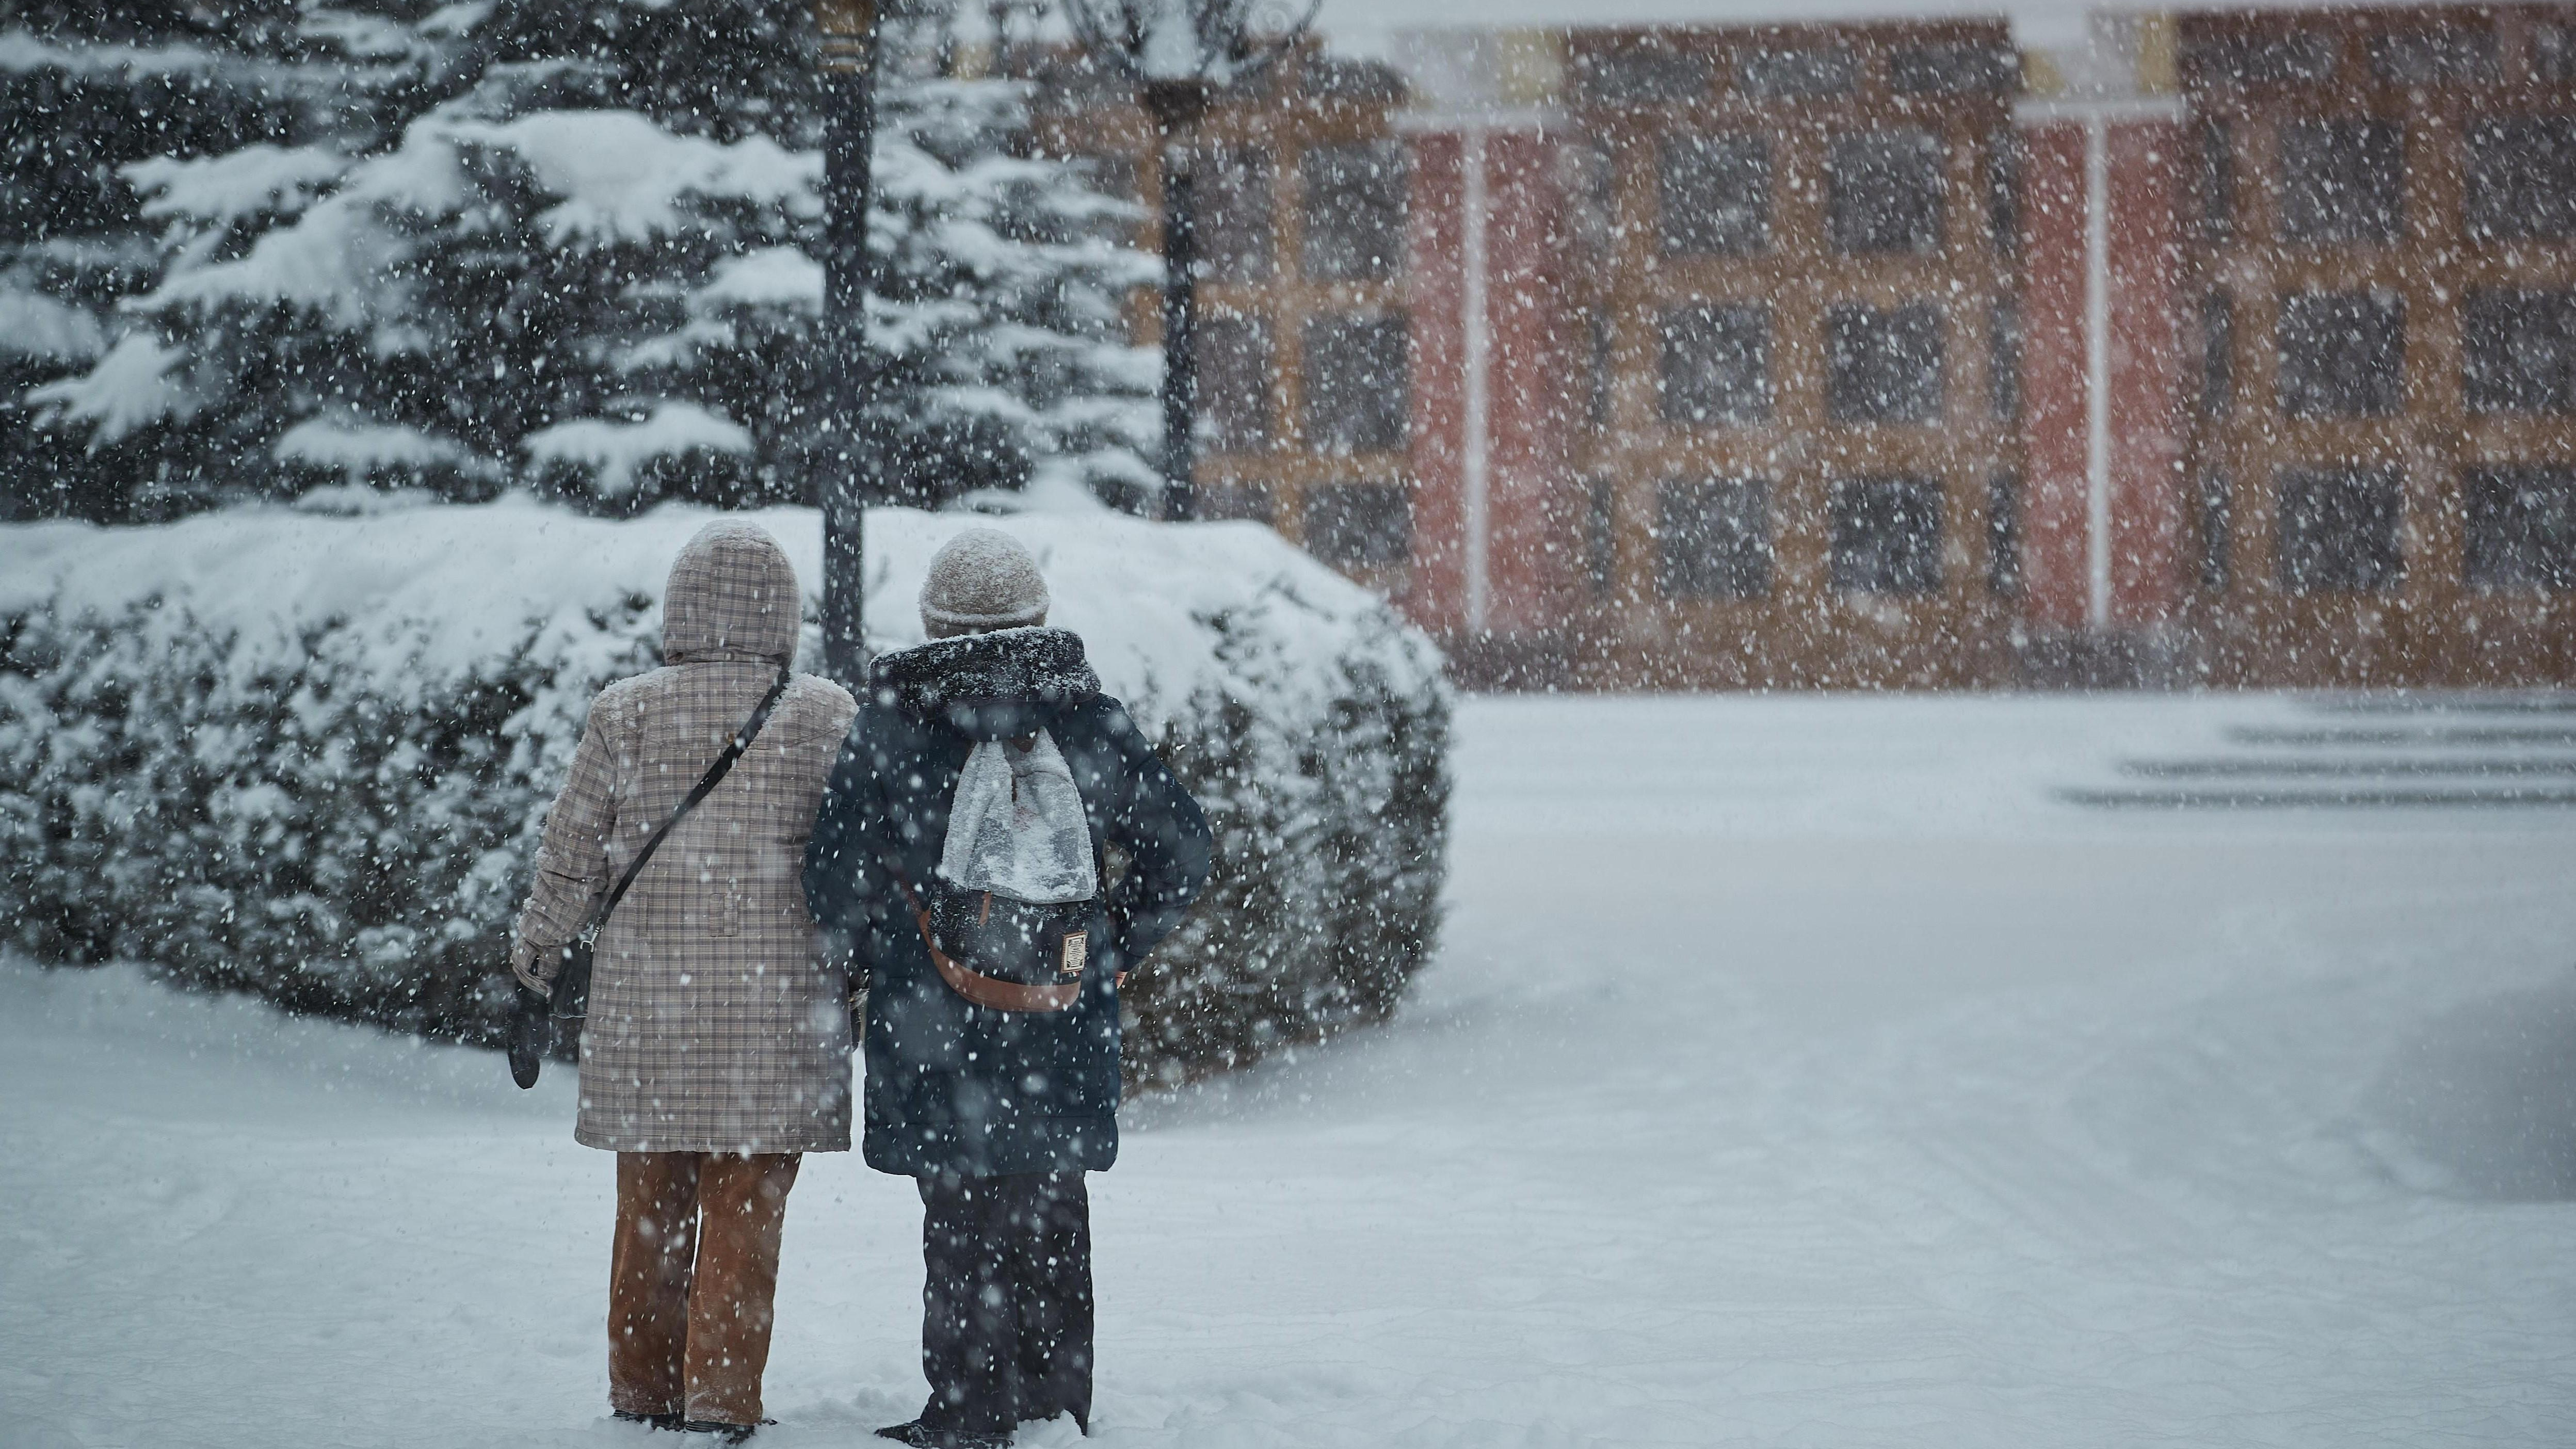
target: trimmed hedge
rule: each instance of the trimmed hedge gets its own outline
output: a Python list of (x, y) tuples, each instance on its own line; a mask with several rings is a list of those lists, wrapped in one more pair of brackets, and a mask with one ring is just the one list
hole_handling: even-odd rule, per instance
[[(255, 993), (290, 1008), (440, 1037), (492, 1043), (507, 1007), (505, 935), (525, 892), (540, 824), (598, 687), (657, 663), (659, 568), (709, 514), (677, 508), (614, 524), (511, 503), (328, 520), (278, 510), (226, 513), (147, 530), (44, 524), (0, 527), (0, 941), (48, 963), (141, 962), (174, 983)], [(1434, 943), (1445, 854), (1449, 701), (1435, 650), (1384, 606), (1251, 525), (1159, 526), (1111, 516), (979, 518), (885, 510), (871, 516), (871, 621), (886, 648), (911, 642), (910, 587), (940, 538), (969, 522), (1000, 523), (1039, 547), (1060, 600), (1056, 620), (1085, 634), (1101, 673), (1208, 809), (1219, 836), (1216, 875), (1198, 911), (1141, 973), (1130, 994), (1130, 1074), (1170, 1080), (1388, 1015)], [(813, 582), (820, 524), (809, 509), (760, 514)], [(570, 543), (578, 563), (553, 575), (528, 556)], [(423, 606), (484, 577), (491, 596)], [(401, 560), (422, 536), (433, 557), (406, 572)]]

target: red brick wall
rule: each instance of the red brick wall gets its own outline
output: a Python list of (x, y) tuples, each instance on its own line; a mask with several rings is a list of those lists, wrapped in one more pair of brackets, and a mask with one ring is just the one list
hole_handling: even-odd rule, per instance
[[(2183, 127), (2173, 120), (2122, 118), (2105, 121), (2110, 557), (2109, 627), (2150, 628), (2170, 622), (2183, 601), (2187, 488), (2181, 468), (2188, 424), (2184, 338), (2189, 312), (2180, 292)], [(2026, 493), (2024, 617), (2040, 630), (2079, 631), (2090, 621), (2088, 305), (2087, 121), (2052, 119), (2025, 126), (2023, 282)]]
[[(1486, 265), (1487, 631), (1506, 634), (1544, 633), (1562, 627), (1577, 587), (1579, 523), (1568, 462), (1579, 330), (1566, 282), (1554, 142), (1533, 128), (1486, 131)], [(1419, 624), (1442, 635), (1469, 629), (1465, 281), (1463, 137), (1456, 129), (1414, 134), (1408, 291), (1414, 366), (1410, 463), (1415, 489), (1415, 565), (1404, 607)]]
[(2088, 602), (2087, 535), (2087, 369), (2086, 135), (2081, 122), (2055, 122), (2024, 128), (2023, 258), (2024, 408), (2026, 467), (2024, 514), (2024, 618), (2043, 629), (2074, 630), (2086, 625)]
[(2184, 344), (2188, 307), (2180, 292), (2184, 128), (2177, 120), (2123, 122), (2108, 128), (2111, 405), (2112, 626), (2149, 626), (2171, 622), (2184, 599), (2187, 496), (2182, 468), (2188, 425)]
[(1411, 343), (1411, 416), (1408, 452), (1414, 503), (1413, 561), (1408, 588), (1399, 603), (1416, 623), (1438, 635), (1462, 630), (1465, 622), (1465, 506), (1459, 423), (1463, 408), (1463, 339), (1460, 318), (1463, 286), (1460, 139), (1452, 134), (1413, 134), (1406, 287)]

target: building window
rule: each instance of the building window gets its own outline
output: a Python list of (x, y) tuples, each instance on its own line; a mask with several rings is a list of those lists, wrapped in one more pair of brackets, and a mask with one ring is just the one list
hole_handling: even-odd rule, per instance
[(1193, 168), (1193, 232), (1196, 245), (1195, 273), (1199, 278), (1221, 282), (1254, 282), (1272, 274), (1274, 247), (1274, 168), (1269, 151), (1256, 147), (1215, 148), (1196, 157)]
[(2307, 292), (2286, 294), (2281, 298), (2277, 334), (2280, 408), (2293, 416), (2373, 416), (2391, 414), (2402, 409), (2404, 310), (2402, 297), (2392, 293), (2341, 293)]
[(1899, 47), (1889, 55), (1889, 79), (1895, 91), (1910, 93), (1956, 93), (2017, 90), (2020, 78), (2019, 54), (2009, 46), (1980, 42)]
[(1927, 253), (1940, 249), (1943, 227), (1943, 148), (1937, 135), (1918, 131), (1882, 131), (1842, 136), (1834, 142), (1827, 165), (1829, 239), (1836, 250), (1857, 253), (1893, 251)]
[(1990, 304), (1988, 316), (1988, 345), (1987, 388), (1990, 414), (2000, 421), (2017, 422), (2022, 416), (2022, 327), (2018, 305), (2010, 298), (2000, 298)]
[(1394, 140), (1311, 147), (1301, 158), (1304, 204), (1303, 271), (1313, 280), (1362, 280), (1392, 278), (1402, 271), (1405, 245), (1405, 216), (1409, 174), (1403, 143)]
[(2012, 598), (2021, 595), (2023, 583), (2022, 532), (2022, 481), (2017, 475), (1999, 474), (1989, 479), (1987, 505), (1988, 577), (1989, 589), (1999, 597)]
[[(1095, 191), (1132, 204), (1139, 200), (1137, 159), (1132, 155), (1120, 153), (1081, 153), (1073, 157)], [(1108, 211), (1075, 221), (1070, 229), (1074, 236), (1106, 241), (1121, 247), (1133, 246), (1138, 239), (1134, 216)]]
[(1772, 533), (1768, 482), (1757, 479), (1668, 480), (1659, 487), (1657, 536), (1660, 547), (1660, 587), (1667, 598), (1758, 598), (1770, 592), (1772, 568)]
[(2515, 116), (2480, 121), (2469, 130), (2465, 209), (2468, 229), (2479, 241), (2576, 238), (2576, 116)]
[(2576, 413), (2576, 292), (2473, 288), (2463, 302), (2463, 387), (2469, 409), (2480, 412)]
[(1220, 317), (1203, 320), (1197, 329), (1198, 423), (1201, 440), (1215, 452), (1252, 451), (1268, 447), (1272, 441), (1271, 385), (1274, 372), (1274, 352), (1268, 324), (1254, 318)]
[(1608, 597), (1616, 578), (1616, 533), (1617, 491), (1615, 481), (1607, 478), (1595, 478), (1587, 482), (1584, 543), (1585, 574), (1592, 595), (1596, 598)]
[(1985, 174), (1987, 190), (1987, 218), (1991, 242), (1998, 252), (2007, 256), (2019, 255), (2021, 243), (2020, 232), (2021, 191), (2025, 154), (2019, 131), (2007, 126), (1993, 133), (1985, 149)]
[(1943, 495), (1940, 483), (1929, 478), (1843, 480), (1833, 484), (1830, 496), (1830, 576), (1834, 588), (1859, 593), (1901, 595), (1937, 592), (1941, 586)]
[(1769, 247), (1772, 168), (1767, 140), (1745, 133), (1673, 134), (1662, 145), (1659, 170), (1661, 244), (1669, 255), (1746, 254)]
[(2182, 49), (2181, 66), (2188, 84), (2194, 89), (2225, 88), (2286, 83), (2319, 83), (2332, 78), (2336, 61), (2336, 36), (2318, 30), (2287, 35), (2259, 36), (2208, 35), (2191, 38)]
[(2232, 578), (2233, 550), (2232, 488), (2226, 474), (2206, 471), (2198, 477), (2196, 514), (2199, 586), (2204, 593), (2224, 593)]
[(1024, 51), (1002, 58), (1018, 65), (1013, 72), (1034, 82), (1030, 88), (1033, 103), (1046, 111), (1061, 114), (1089, 111), (1133, 101), (1132, 83), (1079, 53), (1064, 50), (1033, 58)]
[(1400, 485), (1376, 483), (1332, 483), (1309, 487), (1304, 504), (1304, 547), (1322, 562), (1341, 568), (1375, 568), (1405, 562), (1411, 555), (1412, 515), (1409, 493)]
[(1597, 434), (1609, 430), (1614, 417), (1614, 335), (1610, 318), (1597, 310), (1587, 310), (1585, 317), (1588, 347), (1586, 389), (1586, 418), (1588, 427)]
[(1300, 69), (1301, 90), (1306, 94), (1321, 99), (1364, 105), (1401, 105), (1408, 91), (1400, 71), (1381, 62), (1313, 54)]
[(1838, 45), (1794, 48), (1748, 48), (1738, 52), (1735, 59), (1735, 88), (1748, 95), (1771, 99), (1797, 99), (1845, 94), (1855, 89), (1859, 69), (1858, 56), (1848, 47)]
[(1697, 101), (1710, 97), (1713, 75), (1709, 56), (1650, 43), (1618, 50), (1593, 51), (1577, 56), (1574, 68), (1574, 90), (1580, 104), (1599, 106), (1635, 106)]
[(2502, 76), (2494, 30), (2483, 26), (2445, 26), (2425, 30), (2392, 32), (2371, 37), (2368, 48), (2373, 73), (2382, 83), (2412, 87), (2467, 84), (2495, 84)]
[(2235, 309), (2232, 295), (2224, 291), (2212, 291), (2203, 296), (2199, 310), (2201, 363), (2200, 412), (2204, 419), (2215, 421), (2230, 415), (2234, 400), (2234, 351)]
[(2204, 118), (2198, 125), (2198, 152), (2197, 183), (2200, 229), (2204, 242), (2215, 246), (2232, 238), (2235, 207), (2235, 161), (2231, 129), (2225, 121)]
[(2295, 241), (2340, 244), (2384, 244), (2397, 240), (2402, 213), (2404, 130), (2402, 123), (2385, 120), (2304, 120), (2284, 122), (2280, 128), (2281, 224), (2284, 237)]
[(1942, 410), (1944, 350), (1938, 308), (1930, 302), (1918, 302), (1884, 310), (1860, 304), (1837, 305), (1827, 310), (1827, 413), (1830, 421), (1918, 423), (1936, 421)]
[(1564, 202), (1571, 238), (1586, 258), (1580, 265), (1602, 265), (1617, 236), (1616, 164), (1607, 148), (1599, 144), (1569, 141), (1555, 150), (1556, 179)]
[(1342, 453), (1401, 448), (1406, 441), (1409, 406), (1408, 325), (1403, 315), (1386, 316), (1321, 316), (1309, 320), (1303, 332), (1304, 427), (1308, 445), (1318, 451)]
[(2560, 24), (2533, 24), (2526, 33), (2529, 58), (2535, 79), (2544, 84), (2555, 85), (2576, 82), (2576, 26)]
[(1766, 420), (1770, 413), (1769, 360), (1771, 337), (1769, 309), (1756, 303), (1677, 308), (1662, 314), (1662, 416), (1673, 426), (1738, 425)]
[(2395, 585), (2402, 573), (2399, 528), (2402, 510), (2402, 473), (2397, 467), (2284, 470), (2278, 481), (2276, 533), (2278, 581), (2285, 592), (2375, 592)]
[(1204, 520), (1248, 520), (1270, 525), (1276, 524), (1276, 506), (1274, 490), (1269, 484), (1256, 481), (1232, 481), (1201, 484), (1196, 489), (1197, 515)]
[(2465, 576), (2472, 588), (2561, 592), (2576, 590), (2576, 467), (2524, 466), (2475, 470), (2466, 475)]

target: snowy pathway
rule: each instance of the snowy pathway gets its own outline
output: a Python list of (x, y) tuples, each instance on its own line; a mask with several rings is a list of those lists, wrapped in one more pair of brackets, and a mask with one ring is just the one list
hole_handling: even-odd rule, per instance
[[(2150, 815), (2087, 813), (2050, 794), (2123, 754), (2178, 749), (2275, 701), (1775, 700), (1477, 701), (1463, 711), (1455, 910), (1443, 959), (1394, 1026), (1134, 1111), (1126, 1161), (1094, 1184), (1103, 1305), (1100, 1446), (1294, 1446), (2567, 1444), (2576, 1428), (2576, 811)], [(496, 1059), (157, 992), (124, 974), (54, 975), (0, 968), (0, 1442), (11, 1446), (651, 1444), (605, 1419), (601, 1329), (610, 1163), (568, 1141), (568, 1083), (511, 1093)], [(916, 1207), (908, 1186), (835, 1156), (810, 1158), (791, 1207), (768, 1445), (844, 1445), (918, 1405)], [(1022, 1436), (1050, 1449), (1077, 1441), (1059, 1424)]]

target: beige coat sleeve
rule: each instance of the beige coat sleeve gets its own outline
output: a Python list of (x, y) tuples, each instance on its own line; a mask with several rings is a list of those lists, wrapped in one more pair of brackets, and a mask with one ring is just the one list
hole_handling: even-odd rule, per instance
[(581, 933), (597, 903), (610, 886), (606, 849), (617, 820), (614, 784), (617, 712), (604, 697), (595, 700), (565, 783), (550, 810), (537, 855), (533, 887), (516, 924), (510, 965), (522, 982), (541, 992), (547, 990), (559, 962), (559, 950)]

